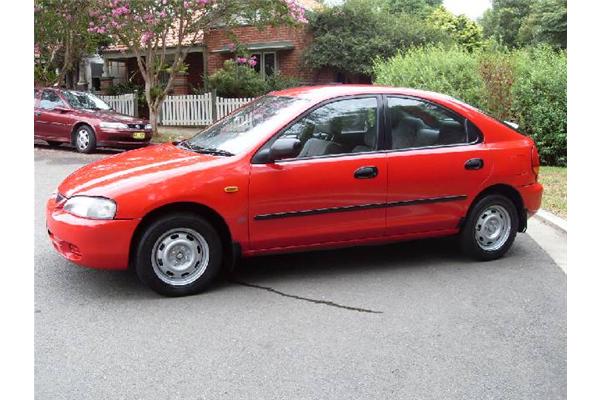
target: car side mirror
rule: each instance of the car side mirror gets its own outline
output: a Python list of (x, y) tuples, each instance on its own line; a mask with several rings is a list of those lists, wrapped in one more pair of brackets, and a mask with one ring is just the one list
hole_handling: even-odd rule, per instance
[(294, 138), (280, 138), (275, 141), (271, 146), (269, 154), (269, 161), (271, 162), (282, 159), (289, 158), (293, 158), (297, 156), (300, 151), (301, 147), (301, 140)]
[(271, 163), (277, 160), (296, 157), (301, 148), (301, 141), (295, 138), (279, 138), (269, 148), (265, 148), (259, 151), (254, 158), (253, 163)]

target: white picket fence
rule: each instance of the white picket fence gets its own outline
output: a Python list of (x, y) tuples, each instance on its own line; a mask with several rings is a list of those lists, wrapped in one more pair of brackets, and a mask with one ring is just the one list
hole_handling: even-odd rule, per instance
[(216, 105), (217, 115), (216, 119), (218, 120), (229, 114), (237, 109), (250, 102), (254, 100), (254, 98), (226, 98), (216, 97)]
[(210, 92), (202, 95), (189, 95), (167, 96), (163, 103), (161, 108), (160, 121), (162, 125), (183, 126), (188, 126), (209, 125), (213, 122), (212, 111), (212, 100)]
[(134, 92), (133, 93), (114, 96), (98, 96), (103, 100), (116, 111), (122, 114), (133, 116), (136, 116), (137, 112), (137, 104)]
[[(167, 96), (162, 105), (159, 119), (159, 123), (163, 125), (174, 126), (194, 126), (209, 125), (236, 110), (246, 104), (254, 100), (254, 98), (222, 98), (209, 93), (199, 95), (183, 95)], [(120, 113), (133, 116), (137, 116), (137, 99), (134, 93), (115, 96), (98, 96), (101, 98), (114, 109)]]

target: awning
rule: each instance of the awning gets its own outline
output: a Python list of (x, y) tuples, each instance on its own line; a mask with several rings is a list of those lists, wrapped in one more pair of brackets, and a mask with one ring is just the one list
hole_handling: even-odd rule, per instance
[[(294, 49), (294, 44), (290, 41), (272, 41), (270, 42), (259, 42), (243, 44), (243, 47), (250, 51), (264, 51), (271, 50), (275, 51), (280, 50), (289, 50)], [(230, 53), (234, 50), (230, 45), (226, 45), (211, 52), (215, 53)]]

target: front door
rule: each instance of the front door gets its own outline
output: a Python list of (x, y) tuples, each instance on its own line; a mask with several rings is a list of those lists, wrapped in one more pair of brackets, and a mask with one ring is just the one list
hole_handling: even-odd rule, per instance
[(307, 113), (281, 132), (279, 137), (300, 139), (301, 145), (296, 157), (263, 164), (253, 164), (250, 177), (249, 231), (252, 250), (261, 250), (322, 244), (333, 244), (357, 239), (383, 236), (385, 228), (385, 209), (387, 177), (386, 154), (376, 152), (380, 148), (379, 133), (382, 124), (381, 99), (376, 96), (346, 98), (328, 102)]
[(413, 233), (454, 230), (458, 228), (461, 218), (466, 215), (469, 203), (491, 172), (490, 164), (486, 158), (486, 151), (476, 128), (464, 118), (438, 105), (420, 99), (396, 97), (387, 97), (387, 142), (392, 150), (388, 155), (389, 175), (387, 225), (386, 233), (391, 236)]

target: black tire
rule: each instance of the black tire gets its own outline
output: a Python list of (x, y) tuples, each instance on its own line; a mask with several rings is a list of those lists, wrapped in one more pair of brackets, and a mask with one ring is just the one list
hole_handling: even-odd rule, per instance
[[(496, 194), (491, 194), (480, 199), (474, 204), (469, 213), (460, 234), (460, 241), (463, 252), (473, 258), (478, 260), (487, 261), (497, 259), (503, 256), (511, 247), (515, 239), (519, 223), (519, 217), (515, 205), (511, 200), (504, 196)], [(510, 220), (510, 229), (506, 229), (506, 239), (495, 242), (481, 234), (481, 229), (485, 229), (479, 222), (480, 217), (484, 217), (486, 211), (493, 213), (499, 212), (497, 218), (502, 215), (506, 210), (506, 214)], [(504, 217), (496, 220), (506, 222)]]
[[(73, 134), (73, 144), (78, 152), (88, 154), (93, 152), (96, 148), (96, 137), (92, 128), (87, 125), (81, 125), (76, 128)], [(77, 139), (81, 132), (86, 132), (88, 140), (82, 143)]]
[(57, 147), (61, 145), (63, 143), (59, 141), (46, 141), (50, 147)]
[[(156, 292), (162, 295), (175, 297), (196, 294), (206, 289), (218, 274), (221, 267), (223, 257), (222, 244), (218, 233), (210, 223), (202, 218), (190, 213), (173, 213), (162, 217), (152, 222), (146, 227), (141, 235), (135, 251), (133, 264), (140, 280)], [(167, 240), (175, 235), (164, 237), (168, 232), (181, 229), (193, 231), (201, 237), (208, 248), (208, 261), (203, 271), (192, 282), (184, 284), (174, 284), (164, 281), (174, 279), (161, 272), (163, 267), (161, 258), (153, 256), (153, 252), (159, 248), (159, 241)], [(198, 245), (198, 255), (203, 254)], [(192, 268), (192, 275), (196, 273)], [(153, 257), (156, 261), (153, 265)]]

